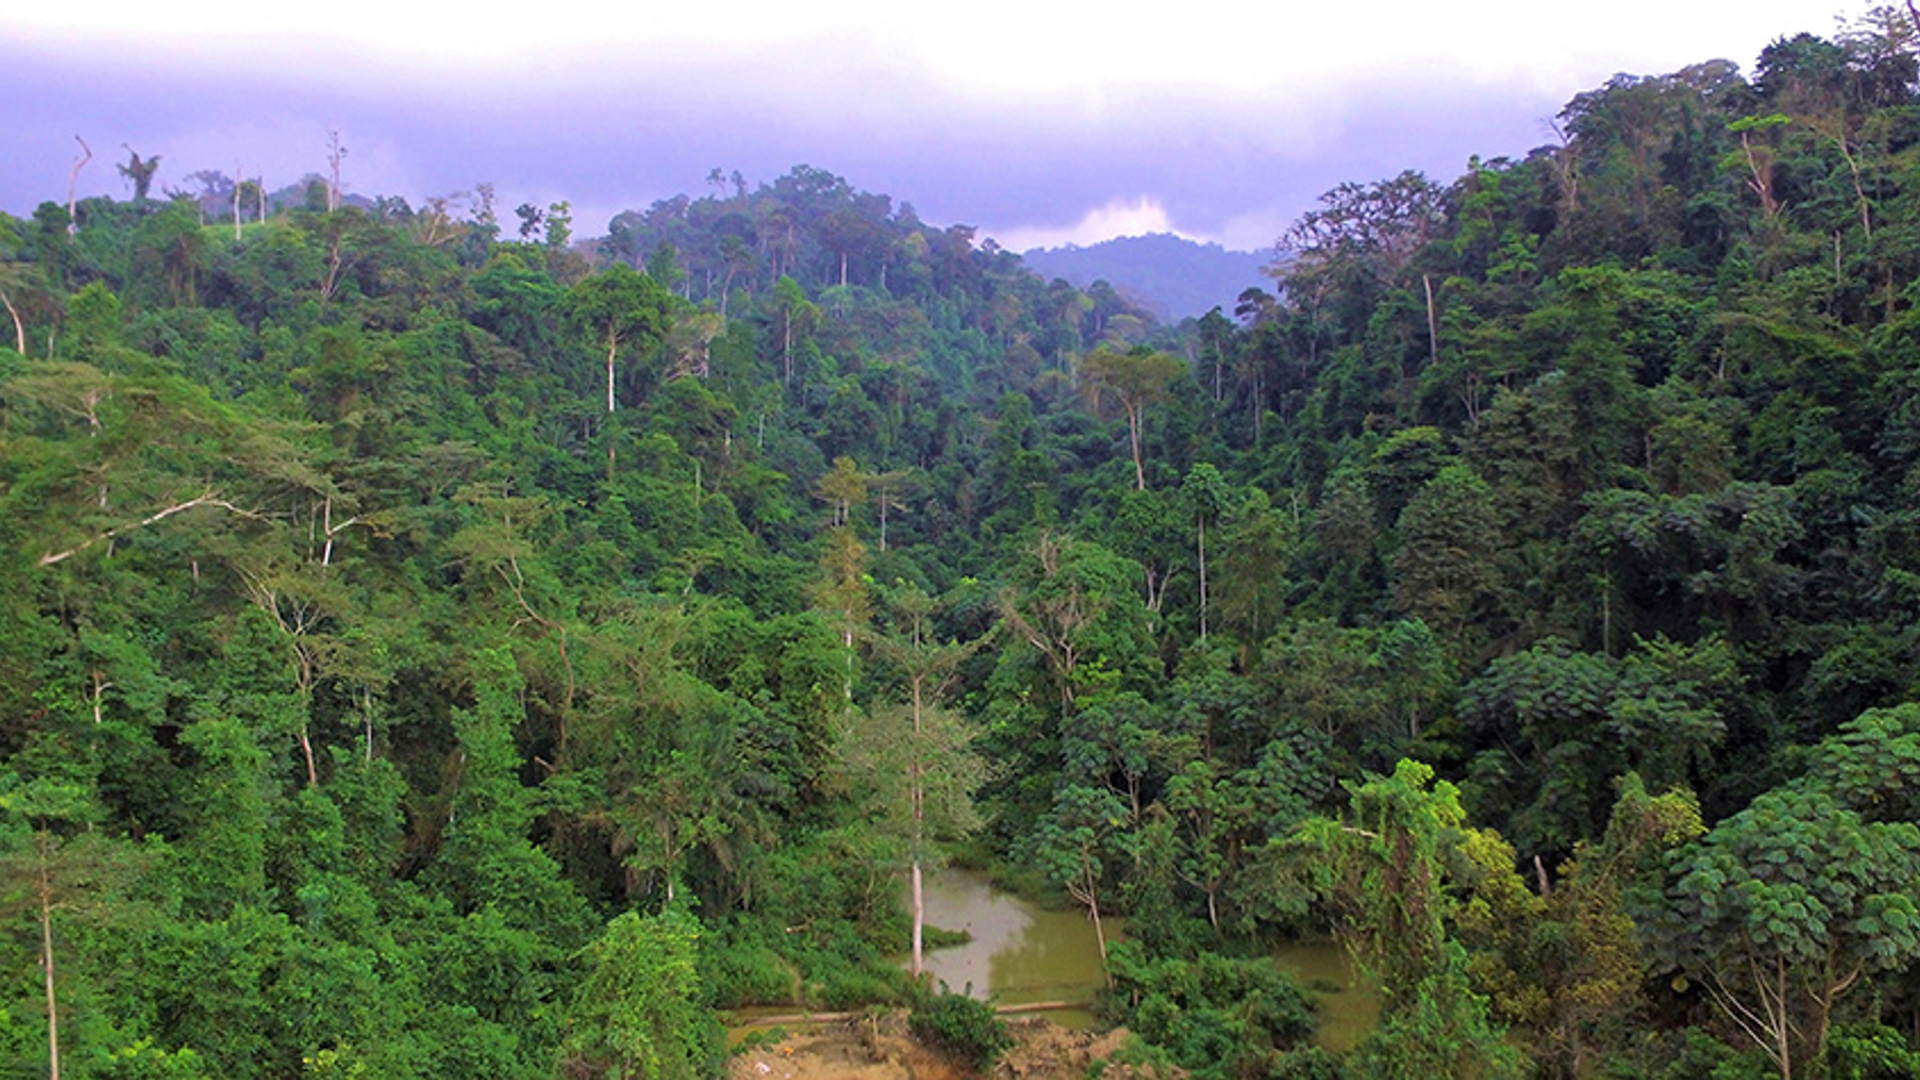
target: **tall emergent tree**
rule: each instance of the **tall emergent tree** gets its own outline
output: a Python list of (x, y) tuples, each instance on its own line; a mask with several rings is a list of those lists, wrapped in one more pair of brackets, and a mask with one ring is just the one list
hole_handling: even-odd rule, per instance
[[(973, 734), (963, 718), (939, 705), (940, 693), (958, 665), (985, 643), (985, 638), (968, 643), (940, 643), (932, 628), (933, 600), (911, 585), (893, 600), (895, 633), (873, 635), (874, 650), (900, 673), (908, 693), (903, 716), (899, 707), (882, 708), (873, 716), (876, 728), (867, 751), (889, 744), (906, 751), (903, 771), (907, 786), (909, 880), (912, 928), (911, 971), (916, 978), (922, 973), (925, 914), (923, 868), (930, 858), (930, 842), (935, 834), (963, 835), (977, 827), (980, 819), (972, 804), (972, 791), (984, 776), (984, 762), (971, 746)], [(905, 732), (887, 731), (905, 719)]]
[(1168, 399), (1173, 381), (1185, 368), (1184, 362), (1168, 353), (1141, 346), (1125, 349), (1103, 344), (1080, 359), (1078, 369), (1097, 399), (1110, 397), (1118, 401), (1127, 419), (1137, 490), (1146, 489), (1142, 444), (1142, 421), (1146, 408)]
[(606, 408), (609, 415), (616, 410), (616, 362), (623, 349), (630, 353), (650, 347), (666, 332), (672, 296), (653, 279), (623, 264), (618, 264), (582, 280), (569, 289), (562, 303), (567, 318), (606, 350)]

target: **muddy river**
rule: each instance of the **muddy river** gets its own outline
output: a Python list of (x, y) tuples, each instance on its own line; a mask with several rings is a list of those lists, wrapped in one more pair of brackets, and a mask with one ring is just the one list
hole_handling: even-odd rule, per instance
[[(966, 931), (972, 939), (964, 945), (928, 951), (925, 965), (935, 980), (980, 999), (992, 996), (999, 1004), (1090, 1000), (1104, 982), (1093, 924), (1082, 909), (1048, 910), (992, 887), (984, 873), (950, 869), (927, 875), (924, 889), (927, 923), (945, 929)], [(1378, 1016), (1378, 995), (1358, 984), (1341, 949), (1332, 943), (1302, 942), (1280, 947), (1275, 957), (1321, 998), (1322, 1022), (1316, 1039), (1330, 1051), (1345, 1051), (1369, 1031)], [(1086, 1027), (1095, 1021), (1086, 1011), (1048, 1012), (1048, 1017), (1067, 1027)], [(1124, 919), (1103, 919), (1109, 941), (1124, 937)]]

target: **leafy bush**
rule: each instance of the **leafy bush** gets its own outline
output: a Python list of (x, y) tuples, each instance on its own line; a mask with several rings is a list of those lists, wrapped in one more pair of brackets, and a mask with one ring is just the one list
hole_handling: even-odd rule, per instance
[(718, 940), (719, 934), (701, 941), (705, 973), (713, 1004), (720, 1009), (754, 1005), (781, 1005), (798, 1004), (796, 974), (792, 966), (775, 950), (758, 941)]
[(1920, 1056), (1896, 1030), (1879, 1024), (1861, 1023), (1835, 1027), (1828, 1048), (1828, 1067), (1834, 1080), (1891, 1080), (1898, 1078), (1920, 1076)]
[(1195, 958), (1150, 958), (1136, 942), (1116, 944), (1109, 955), (1115, 990), (1108, 1000), (1109, 1012), (1145, 1040), (1168, 1051), (1178, 1063), (1199, 1078), (1268, 1075), (1279, 1065), (1285, 1051), (1310, 1037), (1316, 1025), (1315, 1008), (1309, 996), (1286, 971), (1267, 958), (1237, 958), (1206, 953)]
[(975, 1068), (983, 1071), (990, 1068), (1002, 1053), (1011, 1047), (1013, 1042), (1005, 1024), (990, 1005), (961, 994), (941, 992), (914, 1008), (908, 1024), (915, 1035), (967, 1061)]
[(698, 923), (685, 912), (673, 911), (646, 918), (630, 911), (617, 916), (590, 950), (593, 966), (569, 1014), (571, 1031), (563, 1052), (563, 1071), (587, 1075), (615, 1074), (635, 1080), (676, 1080), (714, 1073), (724, 1051), (724, 1035), (711, 1011), (699, 1005)]

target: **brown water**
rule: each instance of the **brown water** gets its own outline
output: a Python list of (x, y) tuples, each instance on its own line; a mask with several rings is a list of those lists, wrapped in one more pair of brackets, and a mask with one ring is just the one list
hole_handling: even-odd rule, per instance
[[(1048, 910), (993, 887), (982, 872), (949, 869), (927, 875), (924, 884), (927, 924), (948, 930), (967, 932), (972, 940), (961, 945), (927, 951), (924, 964), (937, 985), (943, 981), (954, 992), (1009, 1005), (1047, 1001), (1089, 1001), (1105, 982), (1093, 923), (1082, 909)], [(1047, 1012), (1047, 1018), (1070, 1028), (1093, 1025), (1091, 1014), (1081, 1010)], [(1123, 920), (1107, 918), (1102, 922), (1109, 941), (1120, 939)]]
[[(943, 980), (950, 989), (1007, 1004), (1062, 1000), (1087, 1002), (1105, 983), (1093, 924), (1082, 909), (1047, 910), (994, 888), (983, 873), (950, 869), (927, 875), (924, 888), (927, 923), (944, 929), (965, 931), (972, 936), (967, 944), (927, 952), (925, 965), (937, 983)], [(1315, 1041), (1336, 1054), (1351, 1049), (1376, 1025), (1381, 1004), (1377, 991), (1361, 981), (1340, 945), (1324, 942), (1295, 942), (1276, 949), (1276, 960), (1316, 993), (1322, 1014)], [(1072, 1010), (1046, 1014), (1065, 1027), (1087, 1027), (1095, 1022), (1090, 1013)], [(1109, 942), (1122, 937), (1124, 919), (1103, 920)]]
[(1377, 989), (1365, 983), (1353, 969), (1350, 957), (1337, 943), (1302, 941), (1281, 946), (1275, 952), (1275, 959), (1315, 993), (1320, 1005), (1320, 1023), (1315, 1034), (1315, 1042), (1329, 1052), (1342, 1053), (1351, 1049), (1373, 1029), (1378, 1020), (1381, 1003)]

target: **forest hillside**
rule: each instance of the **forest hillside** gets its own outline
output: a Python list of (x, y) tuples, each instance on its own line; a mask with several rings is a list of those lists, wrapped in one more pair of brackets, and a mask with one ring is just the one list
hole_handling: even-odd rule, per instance
[[(1276, 241), (1277, 272), (1226, 310), (1164, 326), (1113, 290), (1034, 275), (1018, 256), (813, 166), (621, 213), (589, 244), (562, 202), (501, 218), (484, 187), (460, 198), (349, 204), (323, 179), (277, 210), (247, 190), (43, 203), (29, 218), (0, 217), (0, 1072), (66, 1077), (688, 1077), (719, 1068), (721, 1009), (911, 1003), (988, 1045), (990, 1023), (915, 985), (896, 959), (924, 941), (906, 882), (955, 857), (1129, 929), (1107, 952), (1106, 1017), (1134, 1031), (1136, 1060), (1201, 1076), (1915, 1076), (1920, 1046), (1920, 80), (1909, 13), (1885, 10), (1837, 35), (1778, 40), (1747, 75), (1726, 61), (1608, 81), (1566, 104), (1559, 143), (1438, 180), (1414, 172), (1339, 185)], [(1344, 1054), (1315, 1045), (1316, 994), (1271, 962), (1280, 941), (1339, 939), (1381, 991), (1380, 1021)]]
[(1186, 317), (1198, 318), (1216, 306), (1230, 311), (1239, 295), (1249, 287), (1271, 284), (1264, 271), (1272, 262), (1271, 253), (1241, 252), (1164, 233), (1119, 237), (1095, 244), (1036, 249), (1021, 253), (1024, 264), (1042, 277), (1064, 279), (1085, 289), (1102, 280), (1147, 308), (1160, 322), (1176, 322)]

